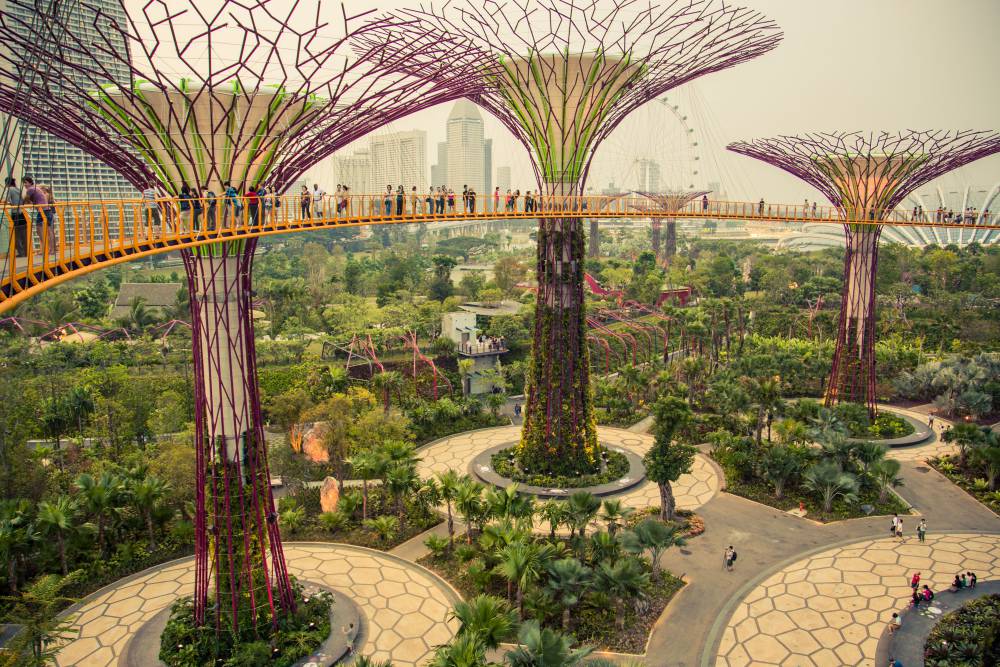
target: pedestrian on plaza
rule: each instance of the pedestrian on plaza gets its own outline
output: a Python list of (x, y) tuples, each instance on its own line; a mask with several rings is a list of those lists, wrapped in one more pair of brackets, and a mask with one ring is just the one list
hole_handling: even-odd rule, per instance
[(404, 189), (402, 185), (403, 184), (399, 184), (396, 191), (395, 203), (396, 207), (396, 216), (402, 216), (404, 207), (405, 195)]
[(976, 588), (978, 579), (976, 573), (970, 571), (968, 572), (969, 580), (969, 584), (970, 588), (974, 590)]
[(934, 427), (934, 416), (929, 414), (928, 419), (928, 424), (929, 428), (933, 431)]
[(904, 665), (897, 657), (896, 659), (890, 658), (889, 667), (904, 667)]
[(960, 587), (964, 588), (968, 587), (967, 573), (962, 573), (961, 576), (961, 582), (962, 586)]
[(516, 417), (520, 417), (522, 412), (522, 411), (520, 403), (515, 403), (514, 408), (514, 413)]
[(921, 577), (921, 572), (916, 572), (911, 579), (910, 586), (912, 590), (918, 590)]
[(917, 528), (918, 541), (922, 543), (925, 542), (926, 530), (927, 528), (925, 519), (921, 519), (921, 521)]
[(724, 564), (727, 571), (731, 571), (734, 569), (734, 565), (737, 558), (737, 552), (731, 544), (726, 550), (724, 554)]
[(300, 204), (301, 216), (304, 220), (311, 218), (311, 197), (307, 186), (303, 185), (300, 194)]
[(929, 603), (933, 600), (935, 596), (933, 592), (929, 588), (927, 584), (923, 585), (923, 590), (921, 596), (924, 601)]
[(891, 537), (895, 537), (897, 533), (898, 525), (900, 521), (898, 514), (894, 514), (891, 520), (890, 535)]
[(901, 542), (905, 541), (903, 534), (903, 523), (902, 519), (898, 519), (897, 523), (896, 532), (896, 536)]
[(901, 626), (901, 620), (898, 612), (893, 612), (892, 617), (888, 624), (888, 630), (890, 635), (894, 634)]

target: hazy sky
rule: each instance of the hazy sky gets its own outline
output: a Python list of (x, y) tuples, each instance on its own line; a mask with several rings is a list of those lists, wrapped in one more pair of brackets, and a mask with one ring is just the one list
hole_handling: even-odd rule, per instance
[[(723, 151), (726, 142), (784, 133), (831, 130), (967, 129), (1000, 129), (1000, 0), (748, 0), (742, 3), (767, 14), (781, 26), (786, 36), (777, 49), (753, 61), (702, 78), (669, 96), (687, 108), (688, 122), (699, 140), (703, 181), (726, 179), (730, 196), (791, 201), (819, 197), (815, 191), (773, 167)], [(507, 133), (497, 123), (487, 122), (487, 136), (493, 136), (496, 146), (494, 165), (513, 165), (515, 185), (529, 186), (528, 164), (519, 147), (501, 137)], [(940, 183), (952, 189), (966, 183), (988, 189), (1000, 180), (1000, 158), (995, 155), (943, 178)], [(428, 110), (394, 124), (393, 130), (418, 128), (427, 130), (429, 161), (433, 161), (435, 143), (442, 140), (450, 104)], [(643, 146), (646, 130), (633, 124), (615, 144), (616, 155), (606, 159), (621, 161), (631, 136), (636, 146)], [(680, 132), (677, 122), (665, 112), (649, 131)], [(347, 0), (348, 11), (373, 7), (371, 1)], [(377, 6), (386, 9), (408, 5), (398, 0), (386, 0)], [(323, 179), (327, 168), (317, 170)]]

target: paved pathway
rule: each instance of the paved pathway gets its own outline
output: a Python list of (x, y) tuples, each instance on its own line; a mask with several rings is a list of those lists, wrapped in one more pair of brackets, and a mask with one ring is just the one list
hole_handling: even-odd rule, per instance
[[(285, 543), (285, 552), (290, 572), (296, 577), (329, 586), (351, 596), (361, 608), (366, 618), (365, 641), (359, 652), (377, 659), (391, 659), (395, 665), (421, 665), (428, 660), (435, 646), (450, 641), (458, 625), (448, 618), (457, 595), (449, 585), (429, 571), (398, 558), (375, 551), (347, 545), (314, 543)], [(79, 638), (64, 647), (58, 657), (58, 665), (81, 667), (110, 667), (115, 666), (130, 636), (158, 612), (172, 603), (177, 597), (192, 593), (194, 574), (193, 557), (123, 580), (86, 598), (77, 611), (73, 623), (80, 631)]]
[(902, 543), (885, 537), (822, 551), (786, 566), (757, 585), (737, 606), (723, 634), (716, 664), (721, 667), (752, 667), (756, 665), (788, 665), (824, 667), (832, 665), (874, 665), (878, 641), (893, 610), (905, 608), (910, 594), (909, 577), (917, 570), (932, 590), (942, 591), (948, 587), (956, 572), (973, 570), (982, 580), (1000, 578), (1000, 536), (981, 534), (929, 535), (925, 544), (912, 540)]
[[(461, 474), (466, 474), (473, 458), (482, 451), (501, 444), (518, 442), (520, 427), (499, 427), (458, 434), (429, 444), (419, 449), (421, 460), (418, 466), (418, 474), (425, 478), (452, 468)], [(681, 477), (673, 486), (678, 508), (695, 510), (708, 502), (718, 491), (720, 481), (715, 469), (705, 456), (697, 455), (692, 472)], [(649, 435), (614, 428), (598, 427), (599, 440), (606, 445), (624, 447), (642, 456), (652, 445), (653, 440)], [(622, 499), (626, 505), (637, 509), (660, 505), (658, 487), (648, 480), (620, 494), (609, 496)], [(535, 529), (547, 532), (547, 524), (539, 522)]]
[[(939, 457), (943, 455), (957, 453), (957, 447), (953, 444), (944, 442), (941, 438), (941, 434), (951, 426), (951, 422), (936, 416), (933, 428), (934, 436), (929, 440), (921, 444), (905, 447), (890, 448), (889, 457), (904, 461), (911, 461), (924, 462), (931, 458)], [(928, 412), (933, 406), (927, 404), (907, 409), (889, 405), (880, 404), (880, 407), (884, 407), (896, 412), (903, 413), (924, 423), (928, 423)]]

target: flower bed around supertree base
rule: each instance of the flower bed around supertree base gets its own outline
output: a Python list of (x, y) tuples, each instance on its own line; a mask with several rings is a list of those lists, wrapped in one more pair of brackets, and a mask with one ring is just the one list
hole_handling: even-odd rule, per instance
[(931, 631), (924, 646), (925, 664), (929, 667), (955, 667), (973, 665), (1000, 665), (1000, 595), (994, 594), (969, 602), (958, 609), (943, 616)]
[[(201, 667), (205, 665), (217, 665), (221, 667), (288, 667), (319, 648), (331, 633), (330, 614), (333, 598), (330, 593), (323, 591), (304, 596), (302, 586), (293, 580), (292, 585), (298, 607), (293, 614), (279, 617), (277, 630), (272, 630), (269, 621), (256, 634), (250, 626), (241, 634), (238, 642), (234, 642), (231, 633), (221, 632), (217, 636), (213, 605), (209, 605), (205, 624), (200, 627), (195, 627), (193, 599), (189, 596), (178, 599), (172, 606), (169, 619), (161, 637), (160, 659), (169, 667)], [(246, 618), (245, 627), (251, 625)]]
[(491, 464), (497, 474), (513, 481), (533, 486), (561, 488), (581, 488), (597, 486), (611, 482), (626, 476), (629, 472), (630, 466), (627, 457), (620, 453), (608, 450), (603, 450), (607, 458), (602, 471), (592, 474), (577, 476), (534, 474), (522, 470), (517, 464), (516, 458), (512, 460), (511, 455), (516, 448), (512, 447), (496, 452), (491, 458)]

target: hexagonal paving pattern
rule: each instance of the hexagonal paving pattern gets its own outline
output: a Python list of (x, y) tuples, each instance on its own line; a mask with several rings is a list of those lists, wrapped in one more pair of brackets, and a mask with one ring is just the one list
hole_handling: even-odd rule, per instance
[[(457, 622), (448, 619), (456, 594), (437, 576), (420, 567), (374, 551), (346, 545), (310, 543), (288, 543), (284, 548), (290, 573), (302, 579), (324, 584), (351, 596), (362, 609), (368, 624), (366, 641), (360, 653), (402, 665), (419, 665), (425, 663), (436, 646), (449, 641), (457, 629)], [(131, 634), (178, 597), (192, 592), (194, 577), (193, 559), (187, 559), (101, 592), (85, 601), (72, 623), (80, 631), (79, 636), (60, 651), (57, 662), (60, 666), (110, 667), (116, 664)]]
[[(893, 458), (903, 461), (923, 462), (929, 459), (945, 455), (957, 454), (957, 447), (953, 444), (945, 442), (941, 439), (941, 435), (951, 424), (946, 420), (936, 418), (934, 428), (935, 436), (927, 442), (912, 446), (891, 448), (888, 455)], [(897, 412), (903, 413), (926, 424), (928, 423), (928, 416), (921, 412), (890, 406), (886, 406)]]
[(893, 610), (906, 608), (910, 598), (909, 578), (915, 570), (921, 572), (921, 581), (937, 592), (947, 589), (957, 571), (975, 571), (981, 580), (1000, 578), (1000, 536), (983, 534), (929, 535), (923, 545), (914, 539), (902, 543), (889, 539), (871, 540), (825, 551), (799, 561), (765, 579), (737, 605), (723, 634), (716, 661), (718, 667), (778, 665), (828, 667), (832, 665), (873, 665), (878, 641)]
[[(453, 469), (461, 474), (467, 474), (469, 464), (478, 453), (497, 445), (516, 442), (520, 436), (520, 426), (494, 428), (457, 434), (422, 448), (418, 452), (421, 459), (418, 468), (421, 477), (429, 477), (437, 473)], [(699, 454), (695, 458), (691, 473), (682, 476), (673, 486), (678, 508), (693, 510), (705, 504), (719, 491), (719, 480), (715, 470), (704, 456)], [(606, 445), (624, 447), (642, 456), (653, 445), (652, 436), (613, 428), (598, 427), (599, 440)], [(654, 506), (658, 507), (660, 502), (658, 487), (648, 480), (622, 493), (606, 497), (620, 498), (629, 506), (637, 509)], [(547, 530), (547, 523), (535, 526), (539, 531)]]

